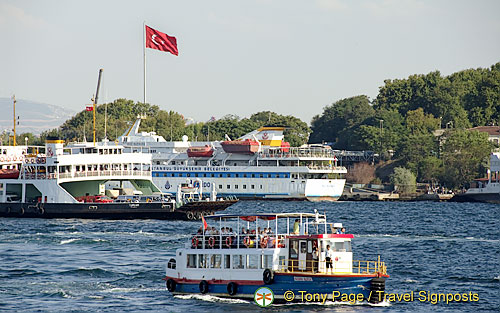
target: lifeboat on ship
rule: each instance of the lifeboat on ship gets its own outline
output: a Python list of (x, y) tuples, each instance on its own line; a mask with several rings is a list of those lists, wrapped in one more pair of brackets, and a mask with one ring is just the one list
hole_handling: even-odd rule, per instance
[(213, 155), (214, 151), (214, 150), (211, 146), (207, 145), (203, 146), (191, 147), (190, 146), (187, 150), (188, 157), (210, 157)]
[(19, 176), (19, 170), (15, 169), (0, 169), (0, 179), (17, 179)]
[(259, 151), (259, 146), (260, 146), (259, 142), (251, 139), (244, 139), (246, 140), (226, 141), (221, 142), (221, 145), (225, 152), (228, 153), (251, 154), (254, 154)]

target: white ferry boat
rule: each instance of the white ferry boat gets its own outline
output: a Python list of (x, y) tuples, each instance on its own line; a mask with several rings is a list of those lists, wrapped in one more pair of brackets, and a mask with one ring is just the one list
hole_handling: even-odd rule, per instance
[(178, 185), (197, 178), (202, 178), (205, 183), (203, 187), (205, 192), (214, 183), (220, 196), (234, 196), (240, 199), (291, 199), (326, 200), (335, 201), (342, 195), (345, 183), (346, 168), (337, 165), (337, 160), (331, 149), (320, 146), (312, 147), (292, 147), (283, 140), (284, 127), (262, 127), (235, 140), (228, 140), (221, 142), (190, 142), (185, 135), (182, 141), (167, 142), (163, 137), (153, 132), (138, 132), (141, 120), (139, 117), (132, 126), (119, 138), (119, 142), (130, 151), (143, 151), (153, 154), (153, 181), (164, 192), (175, 193)]
[[(328, 294), (330, 300), (352, 299), (352, 295), (356, 295), (358, 301), (365, 300), (376, 303), (383, 301), (387, 274), (385, 263), (380, 261), (362, 261), (354, 260), (351, 246), (352, 234), (337, 233), (343, 226), (339, 223), (327, 223), (326, 215), (301, 213), (288, 213), (245, 215), (234, 215), (224, 214), (207, 217), (208, 228), (204, 227), (190, 237), (184, 247), (176, 250), (175, 257), (168, 261), (165, 279), (168, 290), (175, 295), (182, 294), (207, 294), (222, 297), (252, 299), (259, 288), (265, 286), (273, 291), (275, 301), (290, 301), (284, 294), (291, 291), (298, 296), (301, 290), (311, 294)], [(300, 301), (300, 296), (295, 299)]]
[[(200, 216), (227, 207), (235, 202), (213, 201), (199, 199), (195, 201), (184, 201), (179, 208), (175, 198), (165, 197), (152, 181), (151, 168), (151, 154), (125, 152), (123, 146), (112, 143), (76, 143), (63, 147), (63, 140), (49, 139), (44, 147), (12, 146), (0, 146), (0, 217), (84, 218), (101, 218), (124, 219), (131, 218), (186, 219)], [(131, 185), (136, 193), (144, 197), (147, 201), (115, 201), (105, 196), (105, 184), (110, 181)], [(207, 211), (207, 205), (211, 207)]]

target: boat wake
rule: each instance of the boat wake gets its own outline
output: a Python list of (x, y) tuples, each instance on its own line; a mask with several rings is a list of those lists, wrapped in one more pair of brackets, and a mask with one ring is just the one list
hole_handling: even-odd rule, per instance
[(210, 302), (216, 302), (233, 303), (237, 304), (237, 303), (241, 304), (242, 303), (247, 304), (250, 302), (246, 300), (237, 299), (223, 298), (210, 295), (191, 294), (193, 295), (175, 295), (174, 298), (182, 299), (186, 300), (193, 299), (205, 301)]

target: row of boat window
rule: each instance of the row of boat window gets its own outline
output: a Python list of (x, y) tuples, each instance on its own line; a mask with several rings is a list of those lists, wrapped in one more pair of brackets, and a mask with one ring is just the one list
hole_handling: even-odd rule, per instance
[[(219, 190), (221, 190), (223, 189), (223, 185), (221, 184), (218, 185)], [(234, 187), (234, 189), (239, 189), (239, 185), (237, 184), (235, 184)], [(242, 187), (242, 189), (247, 189), (247, 185), (245, 184), (243, 184)], [(250, 189), (255, 189), (255, 185), (251, 184), (253, 185), (250, 185)], [(231, 189), (231, 185), (227, 184), (227, 188), (225, 189)], [(261, 190), (262, 188), (263, 190), (263, 185), (259, 185)]]
[(259, 269), (272, 268), (273, 255), (247, 254), (239, 254), (235, 255), (223, 254), (187, 254), (187, 259), (186, 268), (200, 268), (223, 269)]
[(236, 178), (290, 178), (290, 173), (208, 173), (186, 172), (154, 172), (152, 177), (213, 177)]

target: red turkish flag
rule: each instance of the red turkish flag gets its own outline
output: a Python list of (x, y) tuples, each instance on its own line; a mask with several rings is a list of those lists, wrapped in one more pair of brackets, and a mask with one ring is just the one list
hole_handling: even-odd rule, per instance
[(86, 111), (93, 111), (93, 106), (86, 106)]
[(153, 29), (146, 25), (145, 24), (146, 36), (146, 48), (156, 49), (162, 51), (169, 52), (177, 56), (178, 56), (177, 42), (175, 37), (171, 37), (166, 34)]

